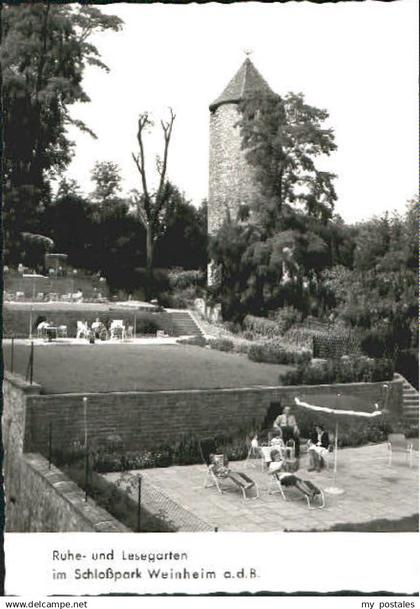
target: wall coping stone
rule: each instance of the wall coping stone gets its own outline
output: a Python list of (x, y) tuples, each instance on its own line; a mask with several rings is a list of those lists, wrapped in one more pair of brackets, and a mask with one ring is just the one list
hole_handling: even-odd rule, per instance
[(50, 467), (47, 460), (39, 454), (35, 453), (25, 453), (22, 458), (30, 468), (43, 479), (51, 488), (56, 493), (75, 510), (80, 517), (91, 526), (95, 532), (129, 532), (129, 529), (112, 516), (105, 510), (99, 506), (91, 499), (85, 502), (85, 497), (83, 491), (59, 469), (51, 463)]
[(43, 394), (39, 396), (43, 400), (55, 399), (58, 397), (71, 397), (75, 398), (92, 397), (98, 398), (102, 396), (121, 396), (156, 395), (200, 394), (229, 393), (275, 390), (295, 390), (297, 394), (306, 392), (313, 389), (333, 388), (337, 390), (353, 387), (370, 387), (381, 386), (385, 384), (390, 384), (397, 385), (402, 383), (402, 379), (396, 378), (386, 381), (364, 382), (345, 383), (335, 384), (303, 385), (276, 385), (272, 386), (266, 385), (258, 385), (246, 387), (228, 388), (181, 389), (165, 390), (157, 390), (105, 392), (63, 393)]

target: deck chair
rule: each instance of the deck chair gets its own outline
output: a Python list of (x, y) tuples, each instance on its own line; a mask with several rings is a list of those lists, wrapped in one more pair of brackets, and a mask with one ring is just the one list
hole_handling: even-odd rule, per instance
[[(284, 472), (276, 472), (271, 474), (272, 478), (269, 494), (273, 494), (276, 492), (280, 492), (284, 500), (288, 501), (289, 489), (294, 489), (300, 493), (301, 497), (305, 499), (309, 509), (321, 508), (325, 508), (325, 497), (323, 491), (315, 485), (310, 480), (304, 480), (292, 473)], [(316, 501), (319, 504), (315, 506), (311, 504)]]
[(258, 486), (256, 482), (243, 473), (230, 469), (225, 455), (217, 452), (216, 442), (212, 439), (202, 439), (199, 444), (201, 456), (206, 468), (206, 473), (204, 481), (204, 488), (216, 487), (219, 494), (223, 494), (224, 486), (228, 484), (233, 484), (240, 489), (244, 500), (252, 498), (247, 495), (247, 491), (255, 489), (256, 494), (254, 498), (256, 499), (260, 497)]
[(405, 455), (405, 461), (411, 469), (413, 458), (413, 444), (407, 439), (403, 433), (393, 433), (388, 435), (388, 465), (391, 467), (394, 453), (401, 453)]

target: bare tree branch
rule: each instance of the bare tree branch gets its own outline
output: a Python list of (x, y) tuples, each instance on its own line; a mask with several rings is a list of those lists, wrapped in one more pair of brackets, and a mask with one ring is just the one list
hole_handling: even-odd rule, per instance
[(163, 158), (161, 162), (161, 167), (159, 172), (160, 178), (159, 186), (157, 192), (157, 199), (160, 199), (165, 182), (166, 178), (167, 165), (169, 146), (170, 141), (172, 133), (173, 124), (176, 117), (171, 107), (170, 110), (170, 117), (168, 121), (161, 121), (161, 126), (163, 131), (164, 137), (164, 151)]
[(138, 126), (137, 139), (139, 146), (139, 154), (137, 155), (131, 154), (134, 160), (141, 177), (142, 186), (145, 202), (145, 210), (148, 217), (150, 218), (151, 208), (151, 201), (148, 189), (147, 182), (145, 160), (145, 156), (143, 140), (143, 133), (145, 128), (153, 123), (152, 122), (147, 112), (145, 112), (139, 115)]

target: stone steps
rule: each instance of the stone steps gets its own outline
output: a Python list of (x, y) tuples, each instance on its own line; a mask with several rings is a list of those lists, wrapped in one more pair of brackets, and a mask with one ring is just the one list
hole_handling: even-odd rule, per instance
[(406, 421), (410, 423), (418, 424), (419, 420), (419, 392), (403, 377), (399, 375), (403, 383), (403, 416)]
[(189, 312), (190, 311), (171, 311), (169, 313), (174, 324), (176, 333), (179, 336), (183, 335), (198, 336), (203, 336), (203, 332), (197, 324)]

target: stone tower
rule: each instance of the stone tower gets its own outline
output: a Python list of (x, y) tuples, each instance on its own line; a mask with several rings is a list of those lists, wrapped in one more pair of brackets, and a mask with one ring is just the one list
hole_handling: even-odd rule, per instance
[(210, 141), (209, 174), (208, 221), (208, 230), (209, 236), (215, 234), (222, 224), (228, 213), (234, 222), (237, 218), (240, 205), (249, 205), (258, 188), (255, 179), (253, 169), (246, 160), (244, 152), (241, 148), (241, 142), (240, 129), (238, 124), (240, 117), (238, 105), (246, 96), (257, 91), (272, 93), (270, 87), (254, 66), (248, 56), (238, 71), (221, 94), (210, 106)]

